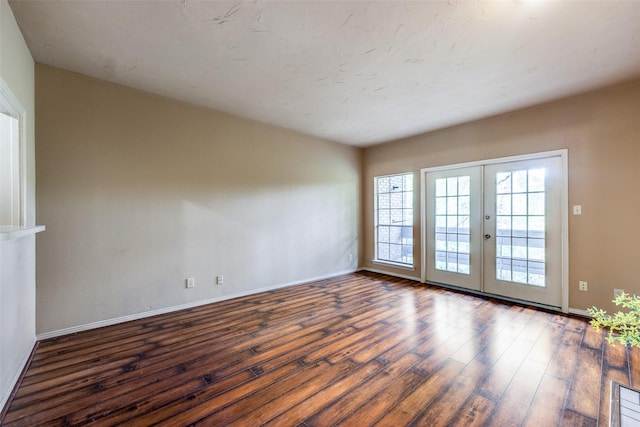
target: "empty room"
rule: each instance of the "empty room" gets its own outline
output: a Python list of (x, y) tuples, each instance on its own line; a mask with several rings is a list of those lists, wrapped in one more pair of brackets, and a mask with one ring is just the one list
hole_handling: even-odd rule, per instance
[(0, 0), (0, 426), (160, 425), (245, 426), (627, 426), (640, 425), (639, 278), (634, 266), (640, 258), (640, 1), (483, 0), (399, 1)]

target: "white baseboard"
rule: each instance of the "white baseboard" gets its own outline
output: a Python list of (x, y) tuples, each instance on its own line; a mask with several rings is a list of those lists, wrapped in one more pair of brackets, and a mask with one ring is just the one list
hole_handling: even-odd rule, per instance
[(360, 271), (367, 271), (375, 273), (383, 274), (395, 277), (411, 280), (421, 282), (420, 278), (399, 274), (392, 272), (375, 269), (366, 267), (360, 269)]
[(2, 391), (3, 393), (0, 399), (0, 411), (1, 413), (7, 403), (9, 398), (20, 378), (30, 358), (37, 341), (35, 337), (34, 338), (29, 352), (27, 352), (19, 366), (16, 370), (8, 388)]
[(90, 323), (42, 333), (37, 335), (37, 340), (42, 340), (84, 331), (103, 327), (154, 316), (191, 308), (222, 301), (277, 289), (292, 286), (328, 279), (352, 273), (357, 269), (351, 269), (322, 276), (318, 276), (276, 285), (251, 290), (204, 300), (196, 301), (189, 303), (152, 310)]

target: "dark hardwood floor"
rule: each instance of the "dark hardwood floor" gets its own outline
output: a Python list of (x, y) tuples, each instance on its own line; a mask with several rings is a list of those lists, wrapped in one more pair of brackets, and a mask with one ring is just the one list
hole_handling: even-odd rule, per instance
[(328, 426), (397, 426), (480, 425), (503, 426), (608, 426), (610, 380), (636, 387), (640, 385), (640, 351), (605, 345), (603, 333), (594, 331), (584, 320), (372, 273), (359, 273), (236, 299), (44, 341), (39, 345), (3, 421), (3, 426), (148, 425)]

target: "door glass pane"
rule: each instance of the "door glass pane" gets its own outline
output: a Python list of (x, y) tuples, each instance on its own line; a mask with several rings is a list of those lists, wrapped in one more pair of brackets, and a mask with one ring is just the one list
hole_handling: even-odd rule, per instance
[(545, 169), (524, 169), (515, 171), (496, 173), (496, 279), (534, 286), (545, 287), (545, 279)]
[(436, 213), (435, 222), (435, 269), (469, 275), (471, 274), (470, 265), (470, 176), (440, 178), (435, 180), (435, 209)]

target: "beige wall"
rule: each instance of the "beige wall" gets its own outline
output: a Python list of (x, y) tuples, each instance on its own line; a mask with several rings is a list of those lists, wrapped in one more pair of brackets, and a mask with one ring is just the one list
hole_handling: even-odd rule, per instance
[[(0, 241), (0, 410), (4, 405), (14, 384), (35, 343), (35, 237), (32, 235), (14, 240)], [(33, 225), (35, 221), (34, 128), (34, 62), (27, 48), (8, 3), (4, 0), (0, 0), (0, 77), (25, 110), (26, 147), (23, 154), (26, 158), (27, 205), (25, 219), (26, 224)]]
[[(569, 167), (569, 205), (582, 205), (582, 216), (569, 216), (569, 279), (570, 283), (569, 308), (584, 309), (596, 305), (612, 309), (613, 288), (619, 288), (640, 294), (640, 281), (636, 269), (640, 255), (640, 190), (640, 79), (636, 81), (545, 105), (365, 149), (363, 155), (363, 255), (361, 263), (365, 267), (417, 277), (421, 276), (420, 265), (413, 271), (395, 269), (373, 264), (373, 177), (380, 175), (414, 171), (417, 185), (421, 168), (567, 148)], [(420, 260), (420, 219), (419, 192), (415, 194), (415, 259)], [(579, 280), (589, 281), (589, 291), (585, 293), (577, 290)]]
[[(126, 316), (354, 270), (357, 266), (359, 241), (361, 150), (204, 109), (38, 64), (36, 68), (38, 218), (48, 229), (39, 239), (37, 271), (37, 332), (44, 333)], [(185, 289), (185, 277), (195, 276), (195, 289)], [(217, 274), (224, 274), (224, 285), (213, 284)]]

